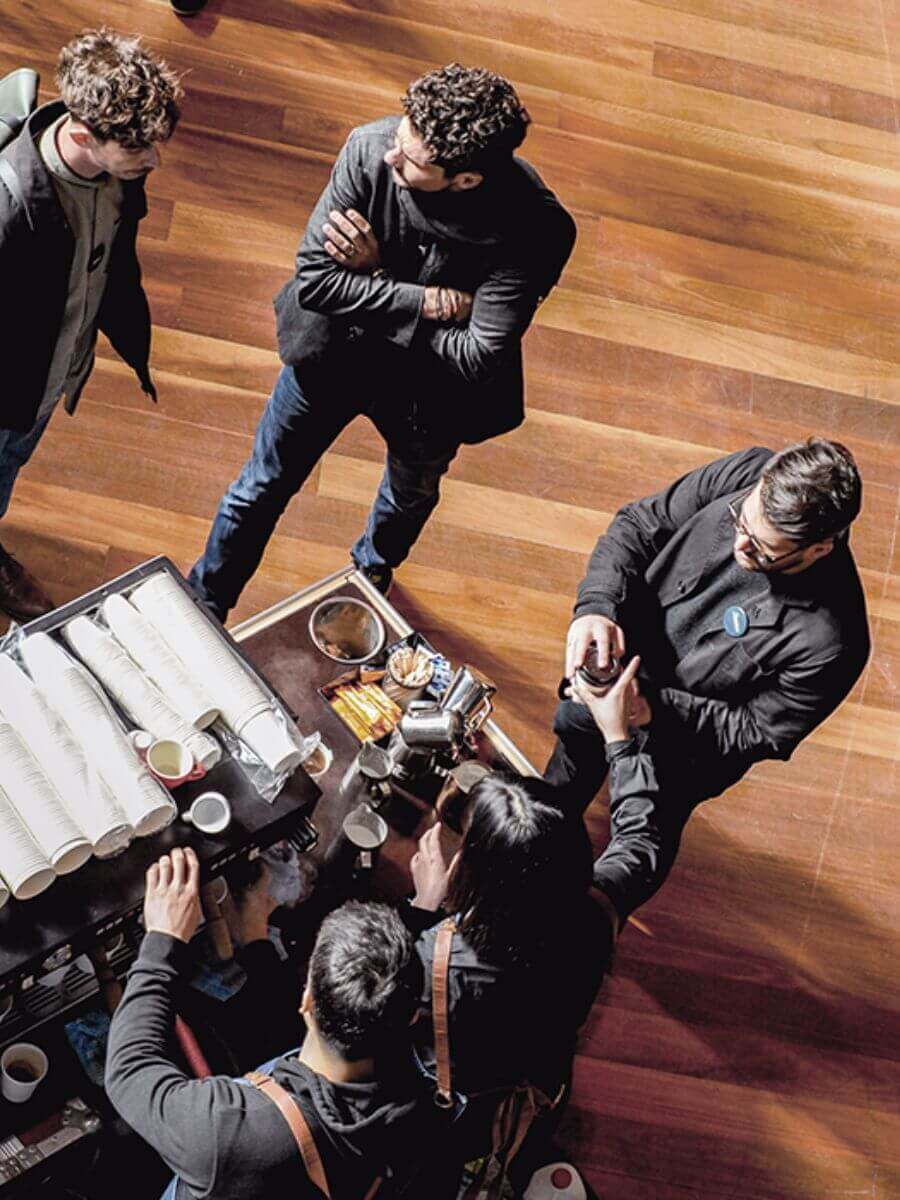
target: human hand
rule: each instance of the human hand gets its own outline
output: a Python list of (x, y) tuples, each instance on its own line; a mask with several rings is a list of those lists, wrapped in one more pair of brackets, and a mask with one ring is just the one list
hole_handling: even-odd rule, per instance
[(429, 320), (462, 324), (468, 321), (472, 312), (473, 296), (469, 293), (447, 287), (426, 287), (421, 316)]
[(634, 681), (640, 662), (639, 656), (635, 656), (612, 686), (599, 696), (591, 692), (577, 675), (573, 679), (569, 693), (576, 700), (587, 707), (607, 743), (627, 740), (629, 735), (630, 713), (635, 697)]
[(449, 864), (445, 861), (443, 849), (441, 845), (441, 826), (438, 822), (419, 839), (418, 848), (411, 861), (411, 871), (415, 888), (415, 894), (411, 902), (413, 906), (435, 912), (442, 904), (448, 891), (450, 875), (458, 857), (456, 854)]
[(238, 936), (241, 944), (245, 945), (253, 941), (267, 939), (268, 935), (269, 916), (279, 906), (268, 891), (271, 878), (271, 869), (263, 862), (261, 877), (238, 898), (235, 905), (239, 922)]
[(582, 665), (592, 642), (596, 643), (597, 647), (598, 664), (601, 669), (611, 667), (613, 655), (619, 659), (624, 657), (626, 647), (624, 633), (620, 626), (605, 616), (591, 614), (576, 618), (572, 621), (567, 634), (565, 672), (566, 677), (571, 680), (578, 667)]
[(632, 695), (629, 702), (628, 717), (628, 724), (631, 730), (649, 725), (652, 720), (652, 709), (647, 699), (639, 692), (636, 680), (633, 685)]
[(328, 223), (322, 228), (326, 239), (324, 245), (325, 251), (340, 264), (355, 272), (372, 273), (381, 263), (380, 248), (369, 222), (354, 209), (348, 209), (345, 214), (337, 210), (331, 210)]
[(175, 847), (170, 854), (165, 854), (147, 870), (143, 916), (145, 930), (166, 933), (186, 943), (190, 941), (197, 929), (201, 919), (201, 910), (199, 892), (199, 863), (195, 852), (190, 848)]

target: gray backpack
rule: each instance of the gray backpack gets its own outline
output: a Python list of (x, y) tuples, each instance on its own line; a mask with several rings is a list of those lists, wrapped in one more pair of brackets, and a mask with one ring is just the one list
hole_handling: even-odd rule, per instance
[[(0, 80), (0, 150), (13, 141), (36, 106), (40, 76), (31, 68), (19, 68)], [(0, 156), (0, 177), (16, 202), (25, 208), (18, 177), (6, 157)]]

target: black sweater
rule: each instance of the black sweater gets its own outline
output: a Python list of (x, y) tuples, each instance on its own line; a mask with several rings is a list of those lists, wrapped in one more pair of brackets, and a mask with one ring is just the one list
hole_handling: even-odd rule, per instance
[[(317, 1197), (321, 1195), (308, 1180), (292, 1134), (274, 1104), (254, 1088), (222, 1076), (199, 1080), (189, 1078), (175, 1062), (174, 1022), (178, 995), (189, 949), (174, 937), (154, 932), (146, 935), (110, 1030), (105, 1084), (110, 1100), (124, 1119), (149, 1143), (180, 1178), (179, 1200), (196, 1197), (235, 1200), (278, 1196)], [(398, 1054), (393, 1077), (370, 1082), (336, 1084), (318, 1075), (292, 1055), (280, 1058), (271, 1075), (295, 1097), (312, 1130), (334, 1197), (362, 1197), (376, 1176), (388, 1170), (404, 1173), (414, 1154), (426, 1153), (435, 1109), (421, 1081)]]

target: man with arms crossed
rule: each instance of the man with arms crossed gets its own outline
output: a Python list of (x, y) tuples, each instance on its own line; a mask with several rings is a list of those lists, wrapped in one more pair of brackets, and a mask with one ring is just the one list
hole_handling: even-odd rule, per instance
[(387, 117), (352, 131), (312, 215), (296, 259), (296, 275), (276, 299), (279, 350), (284, 366), (258, 426), (251, 456), (221, 502), (202, 558), (194, 567), (189, 582), (223, 620), (256, 568), (280, 515), (338, 434), (356, 415), (367, 414), (388, 444), (385, 472), (365, 530), (351, 550), (352, 560), (385, 592), (437, 503), (440, 480), (462, 443), (476, 443), (515, 428), (524, 416), (521, 341), (539, 302), (555, 284), (573, 247), (574, 223), (533, 169), (513, 153), (523, 140), (530, 120), (510, 83), (489, 71), (452, 64), (411, 83), (403, 99), (404, 117)]
[[(166, 64), (143, 50), (137, 39), (104, 30), (84, 32), (60, 52), (57, 81), (62, 99), (40, 107), (0, 156), (0, 273), (10, 300), (0, 330), (6, 379), (0, 410), (0, 519), (5, 515), (18, 472), (32, 455), (59, 401), (72, 414), (92, 369), (98, 328), (135, 372), (142, 390), (157, 399), (149, 372), (151, 322), (135, 248), (138, 223), (148, 211), (143, 181), (160, 162), (159, 148), (174, 132), (179, 116), (180, 84)], [(27, 570), (0, 545), (0, 609), (18, 621), (27, 621), (52, 609), (53, 604)]]
[[(649, 898), (665, 879), (674, 859), (685, 822), (698, 802), (718, 795), (741, 778), (755, 761), (789, 758), (796, 746), (839, 705), (861, 673), (869, 653), (866, 607), (847, 533), (861, 505), (861, 481), (851, 453), (837, 442), (812, 438), (774, 454), (763, 447), (737, 452), (690, 473), (660, 493), (623, 506), (598, 542), (580, 588), (566, 647), (566, 676), (573, 682), (555, 717), (557, 744), (544, 774), (563, 789), (564, 802), (582, 811), (598, 791), (613, 761), (612, 793), (627, 785), (632, 797), (640, 789), (632, 775), (644, 779), (645, 802), (639, 817), (632, 802), (631, 815), (647, 831), (648, 854), (622, 859), (619, 877), (605, 854), (595, 863), (595, 880), (623, 914)], [(639, 712), (625, 738), (575, 675), (593, 642), (602, 666), (637, 651), (641, 657)]]
[[(279, 1086), (289, 1114), (298, 1108), (308, 1127), (331, 1196), (362, 1200), (389, 1167), (396, 1173), (429, 1149), (429, 1133), (438, 1127), (432, 1095), (412, 1065), (408, 1049), (409, 1025), (417, 1009), (422, 982), (411, 938), (396, 913), (384, 905), (350, 902), (325, 918), (314, 947), (300, 1010), (307, 1028), (302, 1047), (262, 1068)], [(280, 1196), (319, 1198), (325, 1189), (314, 1183), (288, 1122), (275, 1101), (250, 1081), (218, 1076), (192, 1080), (173, 1059), (177, 996), (185, 981), (190, 958), (189, 944), (200, 922), (199, 865), (193, 850), (177, 848), (149, 868), (144, 908), (145, 937), (110, 1029), (105, 1082), (109, 1098), (123, 1118), (156, 1150), (176, 1174), (165, 1200), (248, 1200)]]

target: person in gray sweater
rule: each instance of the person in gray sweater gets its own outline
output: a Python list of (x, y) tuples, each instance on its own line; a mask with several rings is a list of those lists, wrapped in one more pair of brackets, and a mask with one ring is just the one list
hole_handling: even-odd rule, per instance
[[(364, 1200), (380, 1178), (390, 1177), (395, 1185), (430, 1147), (438, 1116), (430, 1093), (408, 1054), (408, 1032), (422, 991), (421, 971), (411, 937), (395, 912), (384, 905), (349, 902), (326, 918), (315, 943), (300, 1009), (307, 1030), (301, 1047), (260, 1068), (277, 1085), (282, 1101), (303, 1117), (331, 1196)], [(110, 1101), (126, 1122), (154, 1148), (176, 1175), (166, 1194), (167, 1200), (251, 1200), (274, 1196), (321, 1197), (322, 1189), (301, 1153), (287, 1118), (258, 1082), (217, 1076), (199, 1079), (189, 1077), (176, 1052), (175, 1026), (179, 992), (185, 986), (190, 956), (189, 944), (200, 920), (197, 859), (192, 850), (175, 849), (149, 868), (144, 909), (145, 937), (110, 1029), (105, 1084)]]

